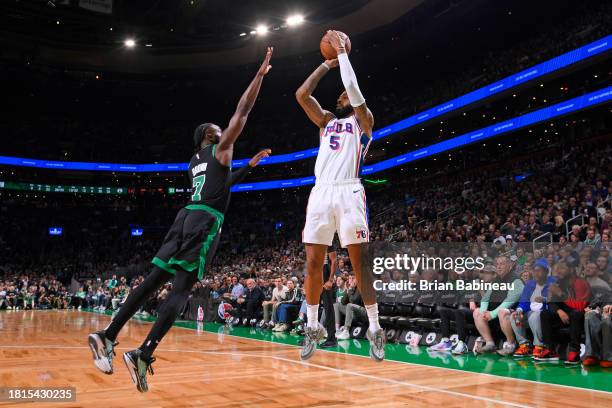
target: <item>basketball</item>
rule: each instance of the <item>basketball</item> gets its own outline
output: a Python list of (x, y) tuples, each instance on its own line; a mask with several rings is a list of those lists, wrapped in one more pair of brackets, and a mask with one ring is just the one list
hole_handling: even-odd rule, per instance
[[(329, 37), (333, 33), (326, 32), (322, 38), (320, 44), (320, 50), (323, 57), (327, 60), (333, 59), (337, 58), (336, 50), (332, 46)], [(339, 33), (345, 37), (346, 41), (345, 46), (347, 54), (349, 54), (351, 50), (351, 42), (349, 37), (345, 33), (341, 32)]]

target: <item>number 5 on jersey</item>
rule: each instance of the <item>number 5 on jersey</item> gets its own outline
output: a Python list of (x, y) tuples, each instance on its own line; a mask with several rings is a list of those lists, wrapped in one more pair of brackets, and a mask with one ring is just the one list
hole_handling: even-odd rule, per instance
[(193, 187), (192, 185), (193, 193), (190, 200), (194, 201), (200, 201), (201, 199), (201, 193), (203, 186), (205, 182), (206, 175), (205, 174), (193, 178)]
[(329, 141), (329, 145), (332, 150), (338, 150), (340, 147), (340, 136), (338, 135), (331, 135)]

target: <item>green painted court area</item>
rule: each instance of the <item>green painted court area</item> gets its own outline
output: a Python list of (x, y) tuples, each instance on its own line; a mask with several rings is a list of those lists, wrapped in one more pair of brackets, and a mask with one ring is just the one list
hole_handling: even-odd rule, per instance
[[(495, 354), (481, 355), (468, 354), (457, 356), (450, 353), (430, 352), (423, 346), (417, 347), (401, 344), (387, 344), (386, 349), (386, 359), (402, 363), (422, 365), (504, 377), (537, 382), (561, 385), (608, 392), (612, 392), (612, 370), (599, 367), (585, 368), (580, 365), (572, 366), (565, 366), (563, 362), (547, 363), (535, 363), (530, 359), (518, 359), (502, 357)], [(216, 333), (220, 336), (228, 335), (293, 346), (297, 346), (301, 337), (285, 333), (276, 333), (271, 331), (241, 326), (231, 327), (216, 323), (200, 323), (192, 321), (177, 321), (174, 326), (195, 330)], [(336, 352), (368, 357), (368, 342), (364, 340), (351, 339), (338, 342), (338, 347), (319, 351), (330, 352)], [(135, 319), (153, 322), (155, 318), (143, 318), (135, 317)], [(104, 314), (111, 315), (109, 310)]]

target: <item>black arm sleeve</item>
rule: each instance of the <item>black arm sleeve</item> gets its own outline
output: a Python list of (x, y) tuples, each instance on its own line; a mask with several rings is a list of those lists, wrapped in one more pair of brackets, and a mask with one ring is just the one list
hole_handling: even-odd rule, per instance
[(238, 183), (243, 180), (250, 171), (253, 168), (248, 164), (236, 171), (231, 173), (231, 185)]

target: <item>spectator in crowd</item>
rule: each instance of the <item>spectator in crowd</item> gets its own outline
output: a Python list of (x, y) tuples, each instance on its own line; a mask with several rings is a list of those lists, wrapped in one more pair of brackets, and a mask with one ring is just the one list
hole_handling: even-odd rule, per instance
[(581, 364), (586, 367), (598, 365), (605, 368), (612, 368), (612, 322), (611, 318), (612, 312), (612, 303), (602, 303), (594, 305), (585, 309), (585, 356)]
[(247, 322), (257, 318), (258, 313), (260, 313), (262, 309), (262, 305), (264, 301), (264, 294), (260, 287), (256, 284), (254, 279), (249, 278), (246, 282), (247, 287), (242, 296), (237, 299), (238, 311), (238, 315), (242, 321), (246, 319)]
[(3, 282), (0, 282), (0, 310), (7, 308), (6, 295), (7, 294), (6, 287)]
[[(600, 271), (597, 264), (593, 262), (589, 262), (585, 268), (585, 278), (591, 288), (592, 300), (596, 302), (606, 298), (609, 294), (611, 290), (610, 285), (606, 281), (601, 278), (601, 276), (606, 276), (607, 273), (600, 273)], [(598, 257), (598, 261), (602, 257)]]
[(287, 288), (278, 304), (276, 311), (276, 324), (273, 328), (273, 331), (278, 332), (284, 332), (288, 330), (290, 319), (294, 318), (297, 314), (299, 307), (303, 300), (303, 293), (301, 288), (297, 288), (293, 279), (288, 279), (286, 288)]
[(355, 276), (351, 275), (348, 281), (349, 287), (342, 298), (340, 303), (334, 303), (334, 309), (336, 322), (344, 322), (344, 323), (336, 334), (336, 340), (345, 340), (350, 338), (350, 330), (354, 321), (367, 321), (367, 314), (360, 294), (358, 290)]
[(26, 293), (24, 297), (24, 301), (23, 306), (24, 310), (29, 309), (34, 310), (36, 307), (36, 286), (30, 286), (26, 291)]
[(481, 347), (475, 350), (480, 353), (488, 353), (497, 351), (491, 329), (499, 325), (506, 339), (500, 351), (502, 355), (506, 355), (513, 354), (516, 347), (515, 337), (509, 319), (510, 313), (510, 309), (513, 308), (520, 298), (524, 285), (520, 278), (515, 274), (514, 265), (507, 256), (501, 256), (496, 259), (495, 271), (496, 275), (495, 282), (508, 285), (509, 289), (491, 290), (487, 290), (483, 296), (480, 307), (475, 310), (473, 315), (476, 327), (478, 331), (486, 343)]
[[(542, 332), (540, 322), (540, 313), (547, 308), (547, 299), (549, 286), (556, 282), (556, 278), (549, 275), (550, 267), (546, 259), (540, 258), (535, 263), (532, 269), (533, 273), (533, 279), (527, 281), (520, 298), (516, 311), (512, 312), (510, 316), (510, 320), (514, 333), (519, 345), (518, 349), (514, 353), (514, 357), (538, 356), (542, 349)], [(533, 334), (533, 348), (527, 336), (526, 329), (530, 329)]]
[[(428, 348), (432, 351), (450, 351), (457, 356), (468, 352), (466, 323), (473, 322), (473, 314), (479, 301), (480, 293), (475, 290), (465, 290), (460, 292), (456, 291), (453, 293), (445, 293), (441, 295), (438, 308), (441, 321), (441, 338), (440, 342)], [(450, 281), (455, 281), (461, 279), (467, 282), (473, 283), (480, 280), (479, 275), (483, 270), (468, 270), (460, 277), (452, 271)], [(451, 329), (450, 324), (451, 320), (455, 322), (457, 337), (457, 342), (454, 347), (450, 339)]]
[[(600, 244), (601, 238), (600, 234), (597, 232), (597, 228), (596, 227), (591, 225), (587, 228), (587, 232), (586, 237), (584, 241), (584, 245), (593, 248), (598, 249)], [(593, 220), (595, 220), (595, 217), (593, 217)]]
[(276, 324), (274, 320), (273, 320), (276, 315), (276, 310), (281, 301), (285, 298), (286, 293), (288, 290), (287, 286), (282, 284), (282, 279), (279, 277), (274, 280), (275, 286), (274, 290), (272, 292), (272, 296), (270, 300), (262, 302), (264, 317), (264, 322), (270, 327), (274, 327)]
[(5, 297), (6, 303), (8, 309), (13, 310), (17, 309), (18, 305), (17, 298), (17, 292), (14, 285), (10, 285), (7, 290), (6, 293)]
[(72, 305), (79, 310), (85, 305), (85, 307), (87, 307), (86, 300), (86, 293), (83, 286), (80, 286), (79, 289), (72, 298)]
[(559, 355), (557, 350), (559, 329), (564, 326), (569, 327), (570, 335), (569, 351), (565, 364), (580, 364), (580, 342), (584, 327), (584, 311), (591, 297), (591, 290), (587, 281), (576, 276), (574, 270), (567, 263), (560, 262), (554, 266), (554, 275), (557, 279), (557, 283), (549, 285), (549, 296), (548, 309), (541, 312), (540, 316), (542, 331), (542, 338), (544, 345), (539, 355), (533, 358), (537, 361), (559, 361)]

